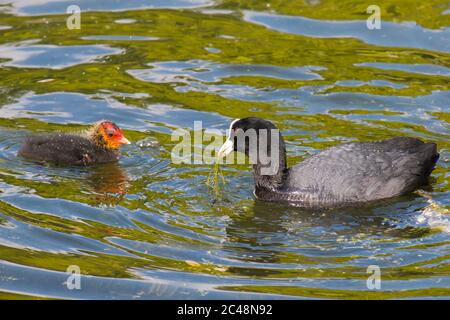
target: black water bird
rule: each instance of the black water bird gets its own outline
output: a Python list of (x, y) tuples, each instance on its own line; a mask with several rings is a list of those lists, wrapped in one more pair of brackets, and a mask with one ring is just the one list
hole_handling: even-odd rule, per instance
[[(359, 204), (385, 199), (406, 194), (425, 184), (439, 157), (435, 143), (425, 143), (418, 139), (410, 137), (399, 137), (369, 142), (354, 142), (331, 147), (309, 157), (293, 167), (287, 167), (284, 139), (272, 122), (256, 117), (235, 120), (231, 123), (229, 138), (219, 150), (219, 156), (224, 157), (233, 151), (239, 151), (249, 156), (252, 163), (255, 184), (254, 195), (260, 200), (288, 202), (303, 207), (332, 207)], [(261, 150), (265, 151), (270, 161), (261, 161)], [(250, 131), (255, 132), (256, 140), (252, 141)], [(266, 145), (261, 145), (262, 138), (267, 140)], [(263, 135), (264, 130), (268, 133)]]
[(124, 136), (122, 131), (117, 125), (110, 121), (104, 120), (94, 124), (92, 128), (83, 134), (60, 133), (40, 135), (33, 135), (26, 138), (18, 154), (23, 157), (42, 162), (47, 162), (59, 165), (86, 165), (111, 162), (118, 160), (120, 155), (118, 150), (121, 145), (126, 144), (130, 144), (129, 140)]

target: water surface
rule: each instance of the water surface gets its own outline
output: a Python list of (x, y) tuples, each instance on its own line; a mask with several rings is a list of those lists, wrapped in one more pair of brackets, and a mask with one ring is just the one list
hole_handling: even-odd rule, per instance
[[(368, 30), (365, 25), (366, 9), (360, 2), (303, 1), (143, 1), (1, 1), (0, 20), (0, 297), (74, 298), (171, 299), (402, 298), (448, 298), (450, 294), (450, 161), (450, 71), (448, 5), (443, 1), (381, 1), (382, 30)], [(291, 165), (329, 146), (352, 141), (366, 141), (397, 136), (412, 136), (437, 143), (441, 157), (425, 190), (369, 207), (323, 211), (307, 211), (293, 207), (256, 201), (252, 195), (253, 181), (249, 166), (243, 165), (222, 166), (227, 183), (222, 199), (216, 200), (205, 185), (211, 164), (172, 164), (170, 152), (177, 142), (170, 139), (174, 129), (193, 130), (194, 121), (202, 120), (203, 129), (227, 130), (231, 120), (252, 115), (270, 119), (284, 132)], [(133, 144), (123, 148), (123, 156), (118, 163), (81, 168), (44, 166), (16, 157), (23, 137), (41, 132), (80, 131), (99, 119), (111, 119), (121, 126)], [(64, 12), (69, 4), (79, 4), (82, 10), (81, 30), (67, 30)], [(65, 284), (68, 266), (76, 265), (82, 270), (81, 290), (69, 290)], [(371, 290), (366, 286), (368, 265), (381, 267), (381, 290)]]

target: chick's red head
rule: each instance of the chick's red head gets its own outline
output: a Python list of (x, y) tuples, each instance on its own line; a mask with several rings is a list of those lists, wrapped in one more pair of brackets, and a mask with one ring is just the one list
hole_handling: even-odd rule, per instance
[(130, 141), (124, 136), (122, 131), (117, 125), (110, 121), (102, 121), (97, 123), (94, 129), (95, 134), (95, 138), (103, 145), (108, 149), (117, 149), (123, 144), (130, 144)]

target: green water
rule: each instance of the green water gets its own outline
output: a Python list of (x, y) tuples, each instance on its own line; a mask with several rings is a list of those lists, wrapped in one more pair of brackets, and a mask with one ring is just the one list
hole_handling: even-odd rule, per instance
[[(450, 297), (450, 176), (449, 172), (450, 146), (450, 23), (449, 7), (445, 1), (380, 1), (382, 30), (367, 30), (367, 6), (371, 4), (358, 1), (143, 1), (72, 1), (81, 6), (81, 30), (69, 30), (66, 25), (66, 1), (14, 2), (0, 7), (0, 298), (147, 298), (206, 298), (337, 298), (348, 299)], [(171, 159), (173, 129), (193, 130), (194, 121), (202, 120), (203, 129), (227, 129), (231, 120), (252, 115), (272, 120), (284, 133), (290, 165), (326, 147), (350, 141), (364, 141), (399, 136), (412, 136), (437, 143), (441, 157), (424, 193), (408, 195), (371, 208), (314, 212), (256, 201), (252, 196), (253, 178), (248, 165), (220, 165), (226, 181), (219, 202), (205, 184), (213, 165), (207, 164), (174, 164)], [(78, 131), (103, 118), (115, 121), (133, 144), (122, 148), (123, 156), (117, 164), (80, 168), (42, 166), (16, 157), (23, 137), (39, 132)], [(78, 265), (83, 276), (80, 290), (68, 290), (66, 269), (71, 265)], [(370, 290), (366, 285), (368, 265), (378, 265), (381, 270), (381, 289)]]

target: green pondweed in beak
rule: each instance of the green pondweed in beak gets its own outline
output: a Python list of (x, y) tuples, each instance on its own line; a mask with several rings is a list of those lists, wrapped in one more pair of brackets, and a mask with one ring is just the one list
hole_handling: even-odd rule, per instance
[(225, 180), (223, 175), (220, 169), (220, 163), (219, 158), (217, 158), (215, 163), (214, 163), (213, 167), (208, 176), (208, 178), (206, 182), (206, 185), (211, 189), (215, 196), (219, 196), (220, 194), (220, 185), (225, 186)]
[[(219, 151), (212, 169), (209, 174), (208, 178), (206, 182), (207, 186), (211, 189), (217, 198), (220, 194), (220, 184), (225, 187), (225, 180), (223, 175), (220, 169), (220, 162), (223, 157), (223, 152), (221, 152), (223, 145), (222, 147)], [(231, 152), (230, 150), (228, 153)]]
[(221, 147), (218, 152), (216, 160), (206, 182), (207, 186), (212, 189), (215, 195), (218, 196), (220, 195), (220, 184), (225, 187), (225, 180), (223, 175), (220, 169), (220, 161), (234, 150), (234, 146), (232, 138), (232, 126), (238, 119), (232, 122), (230, 126), (229, 135), (226, 141)]

